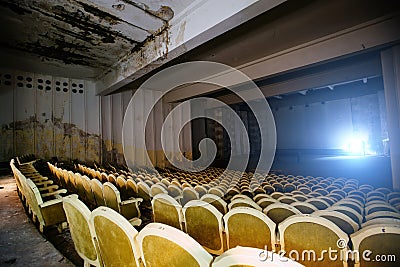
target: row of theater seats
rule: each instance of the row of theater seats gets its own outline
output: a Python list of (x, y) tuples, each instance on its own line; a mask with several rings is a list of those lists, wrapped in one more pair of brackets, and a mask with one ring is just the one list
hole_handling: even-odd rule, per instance
[[(371, 221), (361, 229), (351, 235), (352, 246), (348, 246), (350, 238), (348, 234), (342, 229), (356, 224), (351, 222), (351, 218), (337, 211), (318, 212), (311, 214), (303, 214), (294, 208), (284, 203), (273, 203), (268, 211), (263, 213), (257, 204), (244, 195), (236, 195), (233, 200), (228, 206), (229, 210), (226, 214), (221, 213), (213, 204), (222, 199), (209, 203), (199, 200), (191, 200), (183, 207), (171, 196), (164, 194), (157, 194), (152, 201), (154, 221), (170, 225), (187, 233), (202, 245), (210, 253), (219, 255), (229, 249), (239, 246), (253, 247), (261, 249), (267, 247), (276, 251), (283, 250), (288, 252), (294, 250), (298, 251), (309, 250), (315, 251), (318, 255), (329, 248), (338, 249), (337, 240), (344, 240), (345, 244), (341, 253), (345, 253), (349, 249), (358, 250), (364, 240), (377, 235), (377, 239), (386, 238), (385, 249), (392, 253), (398, 251), (396, 241), (400, 236), (400, 221), (395, 219), (375, 219)], [(323, 262), (313, 262), (298, 260), (307, 266), (342, 266), (348, 263), (339, 261), (331, 262), (329, 258), (325, 258)], [(382, 242), (378, 242), (376, 246), (369, 246), (376, 251), (381, 251)], [(343, 208), (338, 206), (338, 210), (351, 211), (345, 207)], [(352, 259), (358, 264), (357, 259)]]
[[(204, 171), (200, 178), (194, 178), (194, 174), (175, 172), (168, 169), (158, 175), (142, 170), (138, 172), (107, 173), (80, 165), (76, 168), (94, 179), (65, 170), (58, 170), (64, 180), (79, 177), (86, 177), (92, 183), (104, 182), (103, 187), (113, 187), (122, 193), (130, 182), (135, 188), (127, 197), (143, 196), (147, 203), (151, 201), (154, 221), (170, 225), (187, 233), (200, 243), (210, 253), (218, 255), (238, 245), (259, 248), (283, 249), (287, 251), (291, 246), (300, 249), (305, 239), (295, 232), (310, 228), (310, 232), (317, 235), (306, 235), (310, 239), (304, 249), (315, 247), (315, 251), (320, 251), (328, 245), (334, 248), (334, 240), (344, 240), (348, 244), (350, 234), (353, 245), (346, 246), (346, 248), (358, 249), (365, 240), (376, 235), (378, 239), (383, 237), (389, 241), (389, 246), (384, 246), (390, 252), (396, 243), (390, 238), (398, 236), (399, 222), (400, 218), (397, 206), (400, 194), (385, 188), (376, 189), (368, 185), (358, 186), (358, 181), (354, 179), (292, 176), (264, 175), (248, 173), (241, 174), (234, 171), (229, 171), (222, 175), (223, 171), (214, 168)], [(265, 187), (269, 185), (275, 189), (269, 194), (257, 192), (257, 183)], [(230, 185), (240, 183), (244, 190), (228, 195)], [(326, 266), (307, 261), (302, 263), (308, 266)], [(342, 266), (341, 260), (334, 263), (324, 262), (330, 266)], [(79, 183), (71, 183), (72, 188), (80, 188)], [(298, 226), (293, 228), (291, 220)], [(120, 207), (114, 209), (121, 213)], [(209, 172), (209, 178), (203, 177)], [(300, 220), (304, 225), (299, 224)], [(361, 263), (355, 259), (356, 263)]]
[(105, 207), (100, 207), (90, 211), (83, 202), (78, 199), (76, 195), (71, 195), (63, 198), (63, 204), (66, 214), (72, 238), (77, 252), (84, 260), (86, 266), (92, 265), (97, 266), (131, 266), (164, 267), (207, 267), (248, 266), (297, 267), (304, 266), (285, 257), (274, 259), (271, 253), (254, 248), (244, 247), (236, 247), (215, 258), (204, 249), (201, 245), (188, 235), (173, 227), (160, 223), (151, 223), (147, 225), (139, 232), (123, 217), (112, 209)]
[[(53, 180), (43, 176), (33, 167), (33, 160), (26, 163), (17, 164), (15, 159), (11, 159), (10, 164), (17, 186), (17, 191), (22, 203), (32, 217), (32, 221), (39, 223), (39, 229), (42, 233), (44, 231), (44, 227), (54, 225), (58, 225), (60, 231), (65, 226), (66, 218), (62, 206), (62, 195), (68, 192), (64, 189), (59, 189), (58, 185), (55, 185)], [(18, 162), (22, 162), (19, 159)]]
[[(90, 179), (87, 175), (82, 175), (78, 172), (74, 173), (73, 171), (60, 168), (48, 162), (48, 167), (55, 178), (62, 187), (68, 190), (69, 194), (77, 194), (82, 201), (92, 210), (101, 206), (106, 206), (118, 212), (126, 218), (137, 225), (141, 224), (140, 218), (141, 214), (139, 206), (143, 199), (137, 197), (136, 183), (129, 179), (127, 184), (125, 179), (121, 177), (115, 178), (113, 174), (108, 175), (114, 177), (109, 180), (114, 182), (113, 183), (103, 179), (101, 180), (94, 178)], [(120, 190), (120, 182), (123, 182), (123, 186), (124, 190)], [(100, 177), (102, 177), (106, 173), (101, 173)], [(128, 189), (128, 188), (133, 190), (131, 194)], [(119, 183), (115, 183), (118, 179)]]
[[(213, 168), (210, 172), (210, 177), (214, 179), (209, 184), (197, 185), (181, 184), (182, 179), (176, 178), (182, 176), (187, 178), (195, 175), (177, 172), (175, 178), (172, 171), (167, 171), (167, 176), (160, 180), (156, 177), (147, 178), (146, 172), (132, 178), (128, 176), (128, 183), (135, 185), (131, 195), (138, 194), (148, 202), (158, 194), (167, 194), (172, 197), (182, 206), (192, 200), (202, 200), (212, 204), (223, 214), (234, 207), (241, 206), (251, 207), (264, 212), (277, 224), (292, 215), (301, 214), (314, 214), (328, 219), (332, 221), (348, 234), (354, 233), (364, 225), (385, 221), (397, 223), (400, 218), (399, 210), (400, 198), (400, 193), (386, 188), (379, 188), (375, 189), (369, 185), (358, 186), (358, 181), (354, 179), (313, 177), (268, 175), (260, 178), (260, 175), (244, 174), (240, 177), (238, 172), (231, 171), (230, 181), (238, 180), (243, 184), (245, 179), (250, 179), (250, 184), (255, 184), (254, 177), (259, 176), (258, 183), (264, 184), (268, 183), (278, 190), (269, 194), (262, 193), (256, 194), (251, 198), (247, 195), (242, 194), (228, 195), (224, 194), (224, 181), (219, 182), (218, 187), (206, 187), (212, 186), (216, 179), (222, 179), (216, 175), (223, 174), (220, 170)], [(115, 178), (114, 174), (108, 174), (108, 181), (115, 184), (121, 192), (127, 191), (124, 177)], [(106, 176), (103, 172), (101, 176)]]

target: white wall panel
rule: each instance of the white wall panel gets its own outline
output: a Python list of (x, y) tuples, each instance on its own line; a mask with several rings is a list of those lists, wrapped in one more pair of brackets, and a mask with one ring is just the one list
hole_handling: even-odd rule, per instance
[(86, 119), (85, 117), (86, 125), (86, 131), (88, 135), (87, 141), (86, 160), (91, 161), (101, 162), (101, 141), (100, 114), (100, 97), (96, 96), (95, 85), (93, 82), (87, 81), (86, 84), (86, 88), (85, 92), (86, 96), (86, 113), (85, 111)]
[(112, 161), (112, 131), (111, 133), (112, 125), (112, 121), (111, 123), (112, 115), (112, 97), (110, 96), (105, 96), (101, 97), (101, 127), (102, 131), (103, 151), (102, 149), (103, 156), (102, 160), (105, 161)]
[(55, 76), (54, 81), (55, 84), (53, 94), (53, 114), (54, 132), (55, 156), (61, 160), (65, 160), (71, 158), (71, 144), (72, 132), (70, 120), (71, 115), (70, 110), (70, 94), (69, 85), (70, 83), (68, 78), (56, 77)]
[(111, 117), (112, 115), (111, 125), (112, 129), (111, 130), (112, 135), (113, 151), (113, 160), (118, 163), (120, 164), (124, 163), (123, 155), (122, 142), (122, 133), (123, 111), (123, 107), (122, 94), (120, 93), (121, 94), (116, 94), (112, 95), (112, 110)]
[(21, 72), (14, 72), (14, 84), (16, 92), (14, 100), (14, 110), (15, 118), (14, 116), (15, 130), (15, 143), (16, 149), (15, 153), (18, 155), (29, 154), (35, 154), (35, 140), (36, 132), (35, 134), (36, 109), (35, 96), (37, 88), (29, 88), (24, 84), (25, 77), (34, 79), (33, 75), (27, 73)]
[(14, 152), (14, 123), (13, 96), (14, 92), (13, 81), (13, 74), (5, 70), (0, 70), (0, 127), (0, 161), (5, 161), (12, 157)]
[(1, 130), (0, 135), (0, 161), (8, 161), (15, 156), (29, 154), (35, 154), (38, 158), (49, 159), (55, 156), (60, 160), (77, 159), (81, 161), (100, 161), (101, 149), (102, 145), (100, 131), (100, 97), (95, 95), (94, 84), (83, 80), (74, 80), (63, 77), (57, 77), (41, 74), (7, 70), (0, 70), (0, 110), (1, 114), (0, 119)]
[(78, 80), (72, 79), (70, 82), (71, 109), (71, 119), (72, 135), (71, 139), (72, 151), (72, 158), (84, 160), (85, 159), (86, 143), (86, 131), (85, 112), (86, 108), (85, 103), (85, 82), (82, 80)]
[(41, 158), (50, 158), (54, 156), (54, 133), (52, 117), (53, 105), (53, 100), (54, 82), (52, 76), (40, 75), (35, 75), (36, 101), (36, 129), (35, 127), (36, 134), (36, 138), (35, 142), (36, 148), (36, 155)]

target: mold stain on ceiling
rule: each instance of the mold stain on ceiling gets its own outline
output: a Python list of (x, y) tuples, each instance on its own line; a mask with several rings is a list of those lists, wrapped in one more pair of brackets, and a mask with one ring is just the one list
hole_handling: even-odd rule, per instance
[(56, 62), (60, 64), (85, 66), (97, 70), (98, 74), (110, 69), (118, 60), (131, 51), (140, 48), (148, 40), (161, 33), (168, 28), (168, 23), (176, 14), (173, 10), (181, 11), (186, 6), (190, 5), (192, 1), (187, 0), (173, 1), (154, 1), (135, 2), (131, 0), (120, 0), (116, 1), (104, 0), (17, 0), (0, 0), (0, 49), (7, 51), (17, 51), (17, 53), (27, 53), (39, 58), (43, 62)]

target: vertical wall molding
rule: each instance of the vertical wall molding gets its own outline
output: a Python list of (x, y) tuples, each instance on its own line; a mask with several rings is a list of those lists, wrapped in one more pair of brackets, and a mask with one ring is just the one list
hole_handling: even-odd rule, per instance
[(384, 88), (386, 100), (387, 116), (387, 121), (389, 140), (390, 151), (392, 171), (393, 189), (400, 190), (400, 46), (398, 45), (381, 52), (382, 67), (384, 83)]

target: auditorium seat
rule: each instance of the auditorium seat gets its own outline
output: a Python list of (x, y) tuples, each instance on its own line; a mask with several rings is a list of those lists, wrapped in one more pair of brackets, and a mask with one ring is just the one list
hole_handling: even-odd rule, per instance
[(167, 194), (157, 194), (151, 201), (152, 206), (153, 218), (154, 222), (166, 224), (176, 228), (182, 230), (183, 217), (181, 204), (174, 198)]
[(248, 207), (253, 208), (257, 210), (262, 211), (262, 208), (250, 198), (246, 199), (247, 198), (236, 198), (228, 204), (228, 210), (230, 210), (237, 207)]
[(143, 206), (147, 208), (151, 206), (151, 199), (150, 192), (150, 188), (146, 183), (142, 182), (137, 182), (137, 195), (138, 197), (143, 199)]
[(89, 209), (93, 210), (96, 206), (96, 202), (94, 194), (91, 186), (91, 182), (90, 178), (85, 175), (81, 177), (81, 181), (84, 191), (84, 196), (82, 196), (80, 197), (84, 199), (84, 201), (89, 208)]
[(317, 209), (322, 210), (326, 209), (326, 208), (330, 207), (329, 202), (328, 204), (325, 200), (315, 197), (311, 198), (310, 198), (305, 201), (307, 203), (309, 203), (315, 206)]
[(98, 207), (91, 213), (90, 224), (95, 233), (96, 238), (102, 261), (104, 266), (140, 266), (139, 260), (140, 256), (139, 248), (135, 241), (138, 232), (124, 217), (114, 210), (107, 207)]
[(114, 174), (109, 174), (107, 177), (108, 182), (113, 184), (114, 185), (118, 184), (116, 182), (116, 178)]
[(218, 187), (213, 187), (209, 189), (208, 192), (209, 194), (213, 194), (217, 196), (222, 198), (223, 196), (224, 198), (225, 193), (222, 188)]
[(315, 206), (309, 203), (299, 201), (289, 204), (298, 210), (303, 214), (310, 214), (318, 210)]
[(199, 199), (201, 200), (211, 204), (212, 205), (223, 214), (226, 214), (228, 210), (228, 206), (226, 202), (220, 197), (213, 194), (205, 194)]
[(136, 182), (131, 178), (128, 177), (126, 181), (126, 192), (128, 197), (136, 197), (138, 193), (138, 190)]
[(185, 231), (206, 249), (209, 253), (218, 255), (222, 254), (224, 250), (223, 223), (223, 214), (217, 210), (214, 206), (204, 201), (198, 200), (192, 200), (187, 203), (182, 209), (185, 225)]
[(286, 194), (282, 193), (283, 192), (275, 192), (271, 194), (271, 197), (277, 200), (278, 199)]
[(238, 194), (234, 196), (229, 200), (232, 201), (233, 201), (237, 199), (243, 199), (251, 201), (253, 201), (253, 198), (250, 197), (246, 195), (240, 194)]
[(398, 267), (398, 259), (400, 259), (400, 252), (399, 248), (400, 240), (400, 228), (398, 224), (397, 226), (384, 224), (379, 224), (375, 225), (371, 225), (363, 228), (350, 236), (353, 244), (353, 249), (356, 251), (362, 252), (367, 250), (372, 252), (366, 256), (369, 258), (364, 258), (365, 254), (360, 253), (360, 257), (355, 258), (355, 267), (378, 267), (382, 266), (389, 267)]
[(126, 183), (126, 177), (123, 175), (119, 175), (116, 180), (116, 186), (120, 193), (121, 197), (122, 200), (126, 200), (130, 198), (131, 196), (129, 195)]
[(258, 200), (257, 205), (261, 207), (261, 209), (265, 209), (268, 206), (274, 203), (279, 203), (279, 201), (273, 198), (269, 197), (264, 197), (266, 198), (262, 198)]
[(313, 215), (325, 218), (331, 221), (336, 224), (339, 228), (347, 234), (349, 235), (355, 232), (359, 229), (359, 224), (357, 223), (352, 219), (346, 215), (340, 212), (332, 210), (321, 210), (313, 213)]
[(150, 223), (141, 230), (137, 236), (137, 240), (140, 250), (141, 259), (146, 267), (210, 267), (213, 257), (198, 243), (191, 237), (183, 232), (173, 227), (159, 223)]
[(154, 198), (157, 194), (168, 194), (168, 192), (166, 188), (160, 184), (153, 184), (150, 189), (150, 197)]
[(205, 188), (201, 185), (196, 185), (194, 188), (195, 191), (199, 194), (199, 198), (200, 198), (208, 192), (206, 188)]
[(272, 198), (270, 194), (266, 194), (264, 193), (262, 194), (258, 194), (253, 197), (254, 202), (255, 202), (257, 203), (260, 199), (265, 198)]
[(174, 198), (180, 203), (181, 203), (182, 193), (182, 189), (176, 184), (178, 183), (170, 183), (172, 184), (168, 186), (167, 190), (169, 195)]
[(294, 191), (291, 193), (293, 193), (292, 197), (296, 199), (298, 201), (304, 202), (309, 198), (303, 194), (294, 193)]
[[(322, 266), (337, 267), (347, 266), (340, 259), (340, 255), (339, 253), (347, 251), (348, 237), (346, 233), (342, 231), (339, 227), (332, 222), (322, 217), (310, 215), (296, 215), (288, 218), (278, 225), (278, 229), (280, 237), (281, 250), (288, 252), (293, 251), (297, 251), (299, 254), (299, 258), (295, 260), (301, 263), (308, 267), (318, 267)], [(335, 261), (325, 253), (325, 257), (317, 260), (321, 255), (322, 251), (327, 251), (329, 248), (339, 250)], [(306, 254), (307, 257), (302, 257), (304, 251), (314, 251), (315, 253)], [(338, 240), (344, 240), (340, 245), (338, 248)]]
[(62, 225), (66, 220), (65, 214), (62, 205), (62, 199), (59, 195), (57, 191), (43, 194), (41, 194), (36, 186), (30, 179), (26, 179), (22, 184), (24, 193), (30, 209), (32, 213), (34, 222), (37, 220), (39, 223), (39, 230), (43, 233), (45, 227), (53, 225)]
[(367, 221), (363, 223), (362, 222), (361, 228), (367, 227), (367, 226), (380, 224), (387, 225), (394, 225), (400, 227), (400, 219), (390, 218), (376, 218)]
[(280, 223), (287, 218), (291, 216), (296, 215), (302, 214), (299, 210), (294, 207), (287, 204), (281, 203), (275, 203), (266, 207), (263, 211), (263, 213), (267, 215), (275, 224), (279, 224)]
[(91, 186), (97, 207), (102, 206), (106, 206), (103, 193), (103, 185), (100, 181), (96, 179), (92, 179), (91, 182)]
[(333, 199), (328, 196), (321, 196), (317, 198), (325, 201), (325, 202), (329, 204), (329, 206), (330, 206), (336, 203), (335, 199)]
[(365, 214), (364, 213), (364, 206), (359, 203), (359, 202), (352, 200), (348, 199), (344, 199), (344, 200), (339, 201), (334, 204), (333, 206), (343, 206), (348, 207), (354, 210), (361, 215)]
[(229, 249), (238, 246), (244, 246), (262, 249), (268, 248), (270, 250), (274, 250), (276, 241), (275, 232), (276, 224), (265, 214), (255, 209), (246, 207), (238, 207), (231, 210), (223, 217), (227, 239), (227, 248)]
[(284, 195), (277, 199), (280, 202), (286, 204), (290, 204), (297, 201), (297, 199), (291, 196)]
[(137, 220), (137, 218), (140, 218), (141, 214), (139, 207), (140, 203), (142, 202), (142, 198), (134, 198), (123, 201), (121, 200), (119, 191), (112, 183), (108, 182), (103, 184), (103, 194), (106, 206), (114, 210), (119, 213), (127, 219), (130, 220)]
[(389, 203), (380, 203), (378, 204), (366, 205), (365, 208), (365, 215), (368, 215), (375, 212), (380, 211), (386, 211), (395, 212), (399, 212), (396, 208), (392, 207)]
[(192, 200), (199, 200), (199, 194), (191, 187), (184, 187), (182, 191), (182, 198), (181, 203), (183, 207), (186, 203), (187, 203)]
[(389, 218), (400, 219), (400, 214), (399, 212), (385, 211), (377, 211), (372, 213), (371, 213), (365, 216), (365, 220), (368, 221), (377, 218)]
[(363, 222), (363, 216), (359, 213), (353, 209), (349, 207), (345, 206), (338, 205), (334, 205), (325, 210), (331, 210), (335, 211), (340, 212), (346, 215), (359, 225)]
[(90, 225), (91, 210), (86, 206), (83, 202), (79, 200), (77, 195), (70, 195), (63, 198), (63, 208), (65, 212), (70, 232), (74, 245), (75, 249), (78, 254), (84, 261), (84, 266), (90, 267), (90, 265), (97, 266), (102, 266), (101, 257), (98, 248), (94, 230)]

